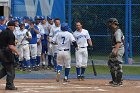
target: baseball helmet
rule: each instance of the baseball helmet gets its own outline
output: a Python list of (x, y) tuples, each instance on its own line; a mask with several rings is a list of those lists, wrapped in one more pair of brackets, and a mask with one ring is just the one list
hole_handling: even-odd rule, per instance
[(62, 23), (61, 26), (61, 30), (64, 31), (68, 31), (69, 29), (68, 23)]
[(107, 21), (109, 26), (113, 23), (115, 23), (117, 26), (119, 24), (118, 20), (115, 18), (109, 18), (111, 19), (107, 19), (109, 20)]

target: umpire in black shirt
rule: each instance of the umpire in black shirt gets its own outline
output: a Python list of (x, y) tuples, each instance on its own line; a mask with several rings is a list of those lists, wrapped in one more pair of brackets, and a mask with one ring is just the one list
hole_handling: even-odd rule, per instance
[(14, 59), (14, 55), (20, 56), (19, 55), (19, 54), (15, 46), (15, 37), (13, 33), (14, 29), (15, 29), (15, 25), (14, 21), (10, 21), (9, 23), (8, 21), (7, 28), (7, 29), (2, 31), (0, 34), (0, 62), (1, 62), (3, 67), (0, 71), (0, 79), (4, 77), (5, 76), (7, 76), (6, 81), (6, 85), (5, 90), (17, 90), (17, 89), (14, 85), (15, 71), (14, 64), (15, 60)]

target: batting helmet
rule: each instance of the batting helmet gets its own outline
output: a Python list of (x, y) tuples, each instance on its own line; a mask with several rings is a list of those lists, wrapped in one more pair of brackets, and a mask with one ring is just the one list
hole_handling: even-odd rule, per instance
[(62, 23), (61, 26), (61, 30), (64, 31), (68, 31), (69, 29), (68, 23)]

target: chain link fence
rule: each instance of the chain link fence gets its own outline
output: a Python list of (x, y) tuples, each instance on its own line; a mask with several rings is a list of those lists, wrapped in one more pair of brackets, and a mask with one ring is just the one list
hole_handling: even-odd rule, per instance
[[(113, 17), (117, 18), (120, 24), (119, 25), (125, 36), (125, 30), (126, 30), (125, 26), (127, 26), (124, 24), (127, 24), (125, 20), (126, 14), (125, 16), (126, 10), (126, 0), (86, 0), (66, 0), (66, 19), (71, 25), (72, 30), (75, 31), (75, 22), (76, 20), (80, 20), (82, 22), (83, 26), (83, 28), (88, 30), (93, 41), (94, 46), (93, 47), (93, 52), (89, 51), (90, 58), (94, 58), (92, 59), (97, 60), (107, 61), (109, 53), (111, 52), (111, 30), (110, 32), (106, 25), (107, 19)], [(134, 63), (137, 62), (137, 64), (140, 60), (140, 58), (138, 57), (140, 53), (140, 28), (139, 24), (140, 20), (140, 4), (139, 0), (132, 0), (132, 1), (131, 5), (132, 11), (132, 17), (131, 21), (132, 31), (132, 52)], [(128, 35), (128, 43), (130, 37)], [(128, 49), (128, 54), (130, 50), (131, 49)], [(71, 20), (69, 20), (69, 17), (71, 17)], [(69, 12), (71, 11), (71, 15)], [(71, 7), (71, 10), (68, 10), (70, 9)], [(131, 0), (127, 0), (130, 1), (131, 1)], [(71, 1), (71, 3), (69, 2)], [(72, 5), (69, 5), (70, 4)], [(129, 13), (129, 10), (128, 11)], [(128, 55), (129, 57), (129, 54)]]

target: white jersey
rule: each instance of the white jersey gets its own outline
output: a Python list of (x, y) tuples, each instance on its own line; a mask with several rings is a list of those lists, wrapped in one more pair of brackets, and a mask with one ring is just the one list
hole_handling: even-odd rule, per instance
[(52, 42), (59, 44), (58, 45), (58, 50), (69, 49), (70, 49), (70, 47), (71, 43), (75, 41), (75, 39), (73, 35), (69, 32), (65, 31), (62, 31), (58, 33), (53, 37)]
[(61, 26), (57, 27), (56, 26), (52, 26), (50, 30), (49, 36), (54, 37), (55, 35), (56, 34), (61, 31), (61, 27), (60, 29)]
[(18, 44), (28, 44), (29, 42), (29, 41), (25, 39), (29, 37), (25, 34), (28, 33), (28, 35), (32, 37), (31, 33), (26, 29), (22, 30), (18, 30), (16, 34), (17, 40), (18, 40)]
[(17, 34), (19, 29), (20, 31), (20, 27), (18, 26), (19, 27), (15, 27), (15, 29), (13, 33), (14, 34), (16, 39), (17, 39)]
[(73, 34), (79, 47), (87, 47), (88, 46), (87, 39), (91, 39), (90, 38), (88, 31), (84, 29), (83, 28), (81, 32), (79, 32), (76, 30)]
[(52, 27), (53, 25), (54, 27), (54, 24), (52, 25), (47, 22), (44, 24), (40, 24), (43, 26), (45, 34), (48, 35), (49, 35), (50, 30)]
[(37, 26), (39, 30), (39, 34), (37, 34), (37, 35), (38, 40), (41, 36), (42, 35), (46, 34), (45, 33), (43, 26), (40, 24), (37, 25)]

